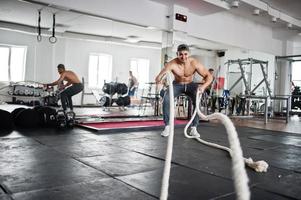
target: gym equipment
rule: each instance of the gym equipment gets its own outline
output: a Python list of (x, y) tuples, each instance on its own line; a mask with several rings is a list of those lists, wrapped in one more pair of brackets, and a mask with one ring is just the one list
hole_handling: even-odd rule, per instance
[(139, 107), (139, 113), (141, 113), (141, 115), (145, 115), (146, 108), (150, 105), (154, 108), (154, 116), (159, 116), (159, 103), (160, 97), (156, 87), (157, 87), (155, 82), (144, 83), (147, 84), (148, 84), (148, 88), (143, 88), (142, 92), (141, 99)]
[(36, 110), (32, 109), (22, 109), (24, 110), (20, 110), (16, 115), (14, 119), (14, 122), (17, 127), (24, 128), (33, 128), (38, 126), (40, 122), (40, 116), (38, 112)]
[(38, 23), (37, 32), (38, 30), (37, 41), (40, 42), (41, 42), (42, 38), (41, 33), (41, 25), (40, 27), (41, 21), (41, 9), (39, 9), (38, 12)]
[[(236, 64), (238, 64), (241, 75), (234, 84), (230, 87), (229, 88), (229, 92), (231, 92), (238, 83), (239, 83), (242, 79), (245, 87), (245, 91), (244, 94), (249, 95), (253, 94), (262, 83), (265, 83), (266, 89), (270, 98), (272, 92), (270, 88), (270, 84), (269, 84), (267, 79), (268, 75), (267, 76), (268, 66), (268, 61), (263, 61), (251, 58), (246, 59), (230, 60), (229, 60), (225, 63), (228, 64), (228, 73), (231, 73), (230, 70), (231, 65)], [(244, 66), (249, 66), (249, 69), (250, 77), (252, 77), (252, 73), (253, 67), (256, 63), (260, 65), (263, 78), (259, 83), (255, 84), (251, 83), (252, 79), (253, 78), (249, 78), (249, 80), (247, 80), (246, 73)], [(252, 85), (256, 86), (252, 89), (251, 87)], [(229, 84), (229, 77), (228, 75), (228, 81), (227, 81)]]
[[(286, 95), (276, 95), (272, 96), (272, 92), (270, 88), (270, 85), (267, 78), (268, 78), (267, 72), (268, 70), (268, 62), (266, 61), (257, 60), (252, 58), (247, 59), (229, 60), (225, 63), (228, 64), (228, 73), (231, 73), (229, 69), (232, 64), (238, 64), (241, 75), (230, 88), (228, 84), (229, 92), (237, 85), (242, 79), (243, 81), (245, 91), (239, 91), (240, 103), (235, 102), (237, 106), (239, 104), (238, 109), (236, 114), (242, 113), (244, 116), (244, 112), (246, 108), (247, 115), (250, 115), (250, 105), (251, 105), (250, 101), (253, 99), (258, 99), (264, 101), (264, 109), (262, 106), (262, 110), (264, 110), (264, 123), (267, 123), (269, 109), (268, 108), (273, 102), (278, 101), (285, 101), (286, 107), (289, 108), (290, 97)], [(253, 84), (252, 81), (252, 72), (254, 64), (259, 64), (263, 77), (263, 78), (259, 83)], [(265, 88), (260, 96), (256, 95), (255, 96), (255, 92), (259, 87), (263, 83), (265, 83)], [(285, 118), (287, 124), (289, 115), (289, 109), (286, 109)], [(247, 66), (249, 70), (246, 72), (244, 66)], [(227, 83), (231, 82), (229, 76), (226, 78), (228, 79)], [(249, 73), (249, 77), (247, 79), (246, 74)], [(254, 88), (250, 87), (254, 85)]]
[(19, 108), (14, 109), (11, 113), (13, 121), (15, 121), (15, 119), (19, 112), (26, 109), (26, 108), (21, 107)]
[(114, 95), (116, 93), (117, 85), (115, 82), (111, 82), (109, 83), (105, 83), (102, 89), (104, 93), (111, 95)]
[(32, 81), (20, 81), (22, 82), (11, 83), (8, 85), (2, 88), (0, 88), (0, 95), (3, 96), (7, 97), (12, 100), (8, 103), (27, 105), (32, 106), (41, 105), (58, 106), (57, 104), (58, 98), (58, 94), (55, 93), (53, 87), (49, 87), (45, 88), (43, 87), (42, 83), (40, 83)]
[(123, 96), (125, 97), (119, 96), (121, 97), (118, 97), (115, 101), (118, 106), (126, 106), (130, 105), (131, 101), (130, 102), (130, 97), (128, 96)]
[(128, 93), (128, 88), (126, 84), (124, 83), (117, 83), (116, 88), (116, 90), (117, 94), (122, 95), (124, 95)]
[(0, 121), (1, 121), (0, 125), (0, 129), (11, 130), (13, 127), (13, 118), (11, 113), (7, 111), (3, 110), (0, 109)]
[(57, 123), (56, 114), (57, 113), (55, 109), (50, 107), (44, 106), (37, 106), (32, 109), (36, 110), (39, 114), (40, 118), (41, 119), (39, 125), (47, 127), (55, 127)]
[(55, 18), (55, 14), (53, 14), (53, 21), (52, 30), (52, 34), (49, 38), (49, 42), (54, 44), (55, 42), (56, 44), (57, 38), (55, 36), (55, 25), (56, 27)]
[(66, 128), (67, 124), (67, 120), (66, 115), (64, 110), (58, 110), (56, 114), (57, 126), (59, 128)]
[(33, 101), (29, 101), (28, 105), (31, 106), (37, 106), (41, 105), (41, 102), (38, 100), (31, 100)]
[(72, 111), (66, 113), (67, 126), (72, 128), (75, 124), (75, 113)]
[(112, 101), (110, 98), (111, 97), (105, 96), (101, 96), (99, 100), (99, 104), (102, 108), (103, 107), (111, 106), (113, 102)]
[(39, 86), (35, 87), (21, 82), (10, 86), (12, 89), (7, 93), (9, 94), (19, 96), (32, 96), (39, 97), (43, 96), (44, 91), (43, 88), (44, 87)]
[(291, 108), (294, 109), (299, 109), (297, 108), (301, 109), (301, 93), (300, 88), (299, 86), (295, 86), (294, 91), (292, 93)]

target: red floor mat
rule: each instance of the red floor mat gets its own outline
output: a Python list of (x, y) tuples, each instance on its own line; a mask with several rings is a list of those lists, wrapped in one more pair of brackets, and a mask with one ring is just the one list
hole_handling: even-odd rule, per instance
[[(79, 125), (88, 128), (90, 128), (96, 130), (115, 129), (135, 128), (144, 127), (151, 127), (164, 126), (164, 124), (162, 120), (147, 120), (141, 121), (133, 121), (115, 122), (103, 122), (95, 123), (81, 124)], [(189, 121), (185, 120), (175, 120), (175, 125), (180, 125), (185, 124)]]

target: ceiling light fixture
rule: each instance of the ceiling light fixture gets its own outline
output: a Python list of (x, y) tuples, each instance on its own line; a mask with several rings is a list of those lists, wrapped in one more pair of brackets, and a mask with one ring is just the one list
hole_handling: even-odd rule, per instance
[(239, 1), (238, 0), (234, 0), (233, 2), (232, 0), (231, 7), (236, 8), (240, 7), (239, 6)]
[(151, 30), (156, 30), (158, 28), (151, 26), (147, 26), (146, 29)]
[(271, 20), (271, 22), (276, 23), (277, 22), (277, 18), (276, 17), (272, 17)]
[(287, 26), (287, 28), (291, 29), (293, 26), (291, 23), (288, 23)]
[(260, 14), (260, 10), (258, 9), (254, 9), (253, 11), (253, 15), (258, 16)]
[(125, 40), (126, 42), (133, 43), (138, 43), (140, 41), (138, 36), (128, 36)]

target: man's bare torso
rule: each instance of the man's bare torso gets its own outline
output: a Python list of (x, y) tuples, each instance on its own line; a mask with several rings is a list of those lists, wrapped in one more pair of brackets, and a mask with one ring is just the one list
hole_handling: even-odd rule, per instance
[(67, 81), (67, 83), (73, 84), (77, 83), (81, 83), (81, 82), (75, 73), (71, 71), (67, 71), (63, 72), (62, 76), (64, 76), (63, 80), (66, 81)]
[(194, 64), (193, 63), (193, 58), (189, 58), (187, 62), (183, 63), (181, 62), (176, 58), (172, 60), (170, 64), (171, 65), (171, 69), (174, 75), (175, 79), (176, 82), (179, 83), (184, 84), (191, 83), (193, 79), (193, 76), (196, 70), (196, 68)]

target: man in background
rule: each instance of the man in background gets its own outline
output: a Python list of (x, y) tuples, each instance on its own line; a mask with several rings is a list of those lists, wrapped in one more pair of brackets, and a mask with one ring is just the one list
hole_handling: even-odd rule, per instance
[(129, 90), (128, 94), (131, 98), (132, 97), (134, 96), (136, 91), (138, 87), (138, 83), (137, 78), (133, 75), (132, 71), (129, 71)]
[[(83, 85), (76, 74), (72, 71), (70, 70), (66, 70), (64, 65), (60, 63), (57, 67), (58, 72), (60, 75), (59, 79), (53, 82), (48, 84), (44, 84), (45, 87), (58, 85), (59, 89), (60, 91), (61, 89), (60, 95), (62, 106), (64, 111), (66, 111), (68, 106), (71, 112), (73, 109), (72, 96), (76, 95), (77, 94), (83, 90)], [(64, 81), (66, 81), (66, 84), (64, 84)]]

